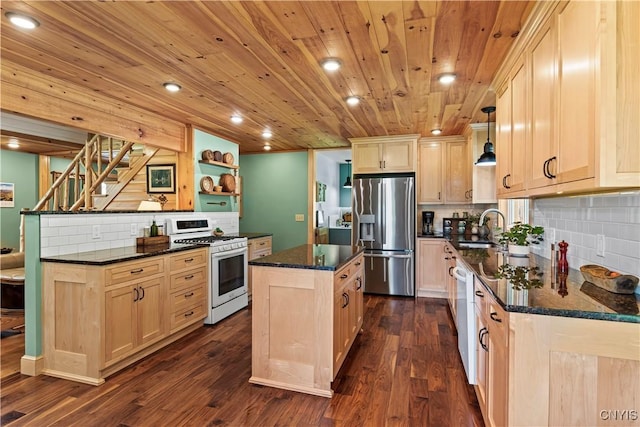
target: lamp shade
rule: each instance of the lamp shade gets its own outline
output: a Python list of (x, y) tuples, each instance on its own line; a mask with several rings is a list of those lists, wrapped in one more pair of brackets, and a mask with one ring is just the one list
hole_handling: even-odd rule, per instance
[(348, 166), (348, 171), (346, 179), (344, 184), (343, 185), (344, 188), (352, 188), (351, 173), (351, 169), (350, 164), (351, 160), (346, 160), (346, 162)]
[(493, 145), (490, 140), (490, 114), (496, 110), (495, 106), (482, 107), (481, 111), (487, 114), (487, 140), (483, 148), (483, 153), (475, 164), (475, 165), (480, 166), (496, 166), (496, 158)]
[(140, 211), (160, 211), (162, 210), (162, 206), (160, 202), (156, 201), (148, 200), (144, 200), (140, 202), (140, 203), (137, 210)]

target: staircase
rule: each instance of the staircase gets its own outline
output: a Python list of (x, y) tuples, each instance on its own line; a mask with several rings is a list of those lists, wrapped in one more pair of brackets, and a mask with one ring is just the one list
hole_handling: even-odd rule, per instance
[(94, 133), (63, 172), (52, 172), (53, 182), (51, 187), (32, 210), (61, 211), (98, 210), (105, 210), (114, 199), (149, 161), (156, 153), (158, 149), (120, 140)]

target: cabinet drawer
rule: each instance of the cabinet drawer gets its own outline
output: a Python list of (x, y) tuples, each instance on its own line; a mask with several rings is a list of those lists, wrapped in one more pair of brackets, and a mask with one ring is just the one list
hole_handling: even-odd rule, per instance
[(205, 317), (205, 304), (201, 303), (184, 309), (179, 311), (174, 312), (171, 316), (170, 327), (171, 331), (182, 327), (195, 322), (200, 321)]
[(251, 259), (255, 259), (270, 255), (272, 254), (271, 249), (270, 247), (265, 249), (257, 251), (256, 251), (252, 254)]
[(170, 278), (170, 290), (175, 290), (207, 282), (207, 268), (204, 266), (189, 270), (176, 274), (172, 274)]
[(474, 301), (475, 305), (480, 312), (483, 313), (486, 311), (486, 305), (489, 298), (490, 298), (489, 293), (478, 279), (474, 275)]
[(205, 284), (201, 284), (170, 294), (171, 313), (175, 313), (184, 312), (184, 310), (198, 304), (205, 304), (207, 297)]
[(249, 259), (253, 259), (272, 254), (272, 237), (263, 237), (263, 238), (250, 239), (248, 244), (249, 250)]
[(110, 267), (105, 270), (105, 282), (108, 286), (123, 283), (132, 280), (141, 279), (145, 279), (151, 276), (164, 271), (164, 261), (163, 257), (155, 257), (142, 261), (129, 262), (118, 264), (114, 267)]
[(182, 252), (178, 254), (173, 255), (169, 257), (169, 268), (171, 272), (172, 272), (204, 264), (207, 262), (208, 248), (203, 248), (198, 250)]
[(507, 346), (508, 342), (508, 315), (497, 302), (492, 299), (488, 301), (486, 313), (487, 318), (486, 320), (489, 331), (499, 345)]

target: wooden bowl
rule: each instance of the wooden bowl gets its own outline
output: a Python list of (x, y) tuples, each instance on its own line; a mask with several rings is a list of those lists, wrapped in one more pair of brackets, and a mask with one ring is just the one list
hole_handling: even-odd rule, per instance
[(638, 277), (631, 275), (624, 275), (610, 270), (602, 266), (596, 265), (582, 265), (580, 270), (585, 280), (601, 288), (613, 293), (624, 294), (632, 294), (634, 293), (639, 281)]
[(222, 174), (220, 177), (219, 185), (222, 186), (222, 191), (225, 192), (229, 192), (233, 193), (235, 191), (236, 185), (235, 179), (233, 175), (229, 174)]
[(209, 161), (214, 159), (214, 153), (210, 150), (203, 150), (201, 154), (202, 160), (207, 160)]
[(226, 164), (233, 165), (234, 159), (234, 157), (232, 153), (228, 152), (223, 154), (223, 162)]
[(214, 187), (214, 183), (213, 179), (209, 176), (205, 176), (201, 178), (200, 182), (200, 186), (203, 192), (207, 192), (207, 193), (212, 191)]
[(222, 162), (223, 160), (223, 155), (221, 151), (216, 150), (216, 151), (213, 152), (213, 160), (218, 162)]

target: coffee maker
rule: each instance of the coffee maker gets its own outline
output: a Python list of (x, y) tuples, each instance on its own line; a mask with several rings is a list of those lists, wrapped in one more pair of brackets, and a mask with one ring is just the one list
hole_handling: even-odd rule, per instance
[(422, 211), (422, 234), (425, 235), (433, 235), (434, 233), (434, 217), (435, 215), (434, 211)]

